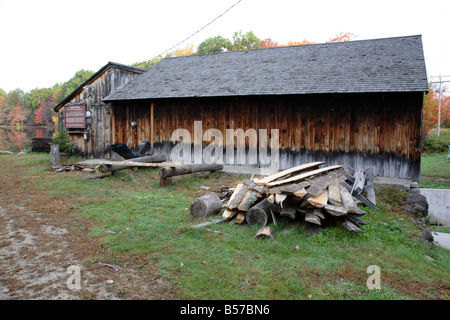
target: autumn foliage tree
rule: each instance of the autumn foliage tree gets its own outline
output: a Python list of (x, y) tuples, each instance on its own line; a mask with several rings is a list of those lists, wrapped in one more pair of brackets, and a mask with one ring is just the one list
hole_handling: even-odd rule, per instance
[(48, 125), (52, 123), (52, 116), (53, 112), (52, 107), (54, 106), (54, 102), (53, 97), (49, 97), (48, 99), (44, 100), (41, 101), (38, 109), (36, 110), (34, 119), (36, 124)]
[(24, 111), (23, 109), (22, 111), (22, 103), (19, 102), (8, 114), (7, 117), (7, 119), (11, 125), (21, 124), (22, 125), (24, 120), (26, 120), (26, 115)]
[[(433, 128), (437, 127), (439, 110), (439, 94), (434, 90), (432, 86), (429, 86), (429, 90), (428, 94), (424, 95), (423, 106), (423, 129), (426, 134)], [(448, 96), (441, 94), (441, 127), (450, 127), (450, 101)]]

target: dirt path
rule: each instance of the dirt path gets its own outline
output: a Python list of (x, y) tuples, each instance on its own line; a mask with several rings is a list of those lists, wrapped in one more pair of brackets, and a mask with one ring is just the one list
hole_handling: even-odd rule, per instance
[(170, 283), (160, 276), (155, 263), (143, 257), (113, 254), (87, 235), (88, 229), (85, 223), (69, 215), (41, 212), (19, 205), (12, 195), (4, 194), (0, 198), (0, 299), (5, 300), (15, 299), (19, 300), (28, 299), (48, 300), (61, 299), (94, 299), (98, 300), (125, 299), (174, 299), (175, 295)]

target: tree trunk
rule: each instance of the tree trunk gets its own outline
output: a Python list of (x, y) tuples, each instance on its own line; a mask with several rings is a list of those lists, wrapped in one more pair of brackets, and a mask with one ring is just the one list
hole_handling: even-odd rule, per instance
[[(144, 163), (156, 163), (163, 162), (167, 160), (167, 156), (165, 155), (155, 155), (151, 156), (139, 157), (121, 161), (121, 163), (133, 162)], [(103, 164), (99, 166), (99, 172), (104, 173), (117, 171), (132, 168), (132, 166), (123, 164)]]
[(170, 185), (172, 176), (177, 176), (196, 172), (209, 171), (215, 171), (224, 169), (222, 164), (188, 164), (181, 167), (164, 167), (160, 169), (160, 185), (163, 186)]
[(221, 211), (222, 207), (222, 203), (220, 199), (216, 194), (212, 193), (207, 193), (199, 198), (191, 204), (190, 208), (190, 212), (192, 216), (197, 217), (206, 217), (211, 215), (216, 214)]
[(246, 214), (246, 220), (248, 224), (256, 224), (261, 226), (265, 226), (268, 222), (271, 216), (270, 209), (270, 202), (269, 204), (267, 197), (260, 202), (249, 209)]

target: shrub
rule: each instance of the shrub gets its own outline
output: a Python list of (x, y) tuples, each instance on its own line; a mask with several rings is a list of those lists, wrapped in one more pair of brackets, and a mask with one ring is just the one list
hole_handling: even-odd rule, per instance
[(423, 142), (422, 146), (424, 151), (429, 153), (442, 152), (448, 151), (448, 149), (450, 145), (450, 137), (448, 136), (428, 136)]
[(52, 140), (51, 145), (59, 145), (59, 148), (60, 152), (71, 152), (76, 143), (71, 139), (66, 129), (61, 129), (61, 128), (57, 130), (55, 135)]

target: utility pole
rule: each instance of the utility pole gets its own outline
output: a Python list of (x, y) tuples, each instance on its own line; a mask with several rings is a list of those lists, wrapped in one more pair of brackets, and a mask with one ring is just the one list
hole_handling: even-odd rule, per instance
[[(442, 76), (440, 74), (439, 76), (439, 81), (431, 81), (430, 84), (437, 83), (439, 83), (439, 87), (438, 91), (439, 95), (438, 110), (438, 114), (437, 133), (438, 138), (440, 135), (440, 131), (441, 113), (441, 99), (442, 83), (450, 82), (450, 80), (442, 80)], [(446, 77), (450, 77), (450, 76), (443, 76)]]
[(438, 119), (437, 134), (438, 138), (440, 136), (440, 132), (441, 108), (441, 90), (442, 78), (440, 74), (439, 76), (439, 94), (438, 111)]

